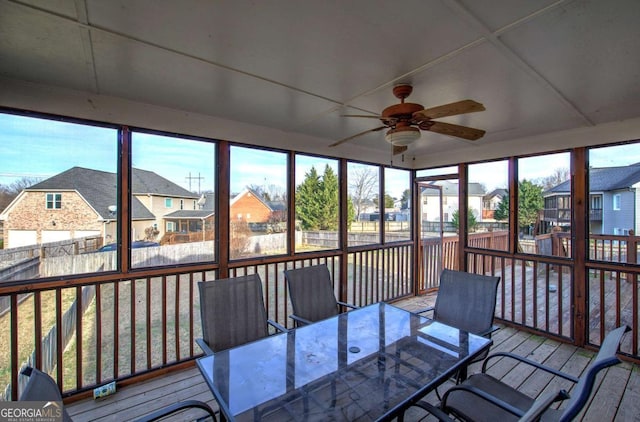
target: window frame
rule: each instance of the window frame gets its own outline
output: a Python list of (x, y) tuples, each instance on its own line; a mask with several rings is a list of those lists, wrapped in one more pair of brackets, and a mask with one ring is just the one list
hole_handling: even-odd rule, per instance
[(612, 199), (612, 210), (615, 211), (620, 211), (621, 209), (621, 194), (619, 193), (615, 194), (613, 194)]
[[(47, 192), (45, 196), (45, 209), (50, 210), (61, 210), (62, 208), (62, 193), (58, 192)], [(48, 199), (51, 197), (53, 199)]]

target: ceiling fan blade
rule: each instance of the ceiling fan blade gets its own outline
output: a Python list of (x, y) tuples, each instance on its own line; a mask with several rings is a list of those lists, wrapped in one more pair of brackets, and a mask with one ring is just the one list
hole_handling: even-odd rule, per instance
[(452, 124), (442, 122), (428, 121), (430, 122), (425, 122), (419, 125), (420, 129), (434, 132), (442, 134), (474, 141), (482, 137), (486, 132), (483, 130)]
[(464, 100), (418, 111), (413, 114), (413, 118), (418, 121), (433, 119), (450, 116), (475, 112), (484, 111), (485, 107), (480, 103), (470, 100)]
[(408, 148), (408, 146), (403, 146), (393, 145), (393, 155), (397, 155), (402, 153), (406, 151)]
[(329, 145), (329, 147), (334, 147), (351, 140), (357, 137), (367, 134), (367, 133), (379, 131), (383, 129), (387, 128), (387, 126), (383, 126), (376, 128), (367, 130), (356, 134), (333, 143), (333, 144)]
[(384, 118), (382, 116), (370, 115), (353, 115), (349, 114), (347, 115), (341, 115), (341, 117), (350, 117), (367, 118), (371, 118), (380, 119)]

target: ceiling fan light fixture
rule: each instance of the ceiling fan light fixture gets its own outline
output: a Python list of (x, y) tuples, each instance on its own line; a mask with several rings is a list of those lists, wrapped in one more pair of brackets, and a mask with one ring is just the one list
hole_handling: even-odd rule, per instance
[(385, 140), (393, 145), (398, 146), (407, 146), (414, 142), (420, 138), (420, 129), (413, 127), (398, 127), (388, 131), (385, 136)]

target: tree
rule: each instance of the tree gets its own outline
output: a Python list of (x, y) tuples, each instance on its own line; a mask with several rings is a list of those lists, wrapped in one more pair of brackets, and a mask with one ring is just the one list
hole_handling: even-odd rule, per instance
[(494, 218), (499, 221), (507, 221), (509, 218), (509, 197), (508, 193), (502, 197), (494, 213)]
[(410, 208), (411, 193), (410, 189), (407, 189), (403, 191), (400, 201), (401, 201), (401, 209), (405, 210)]
[(339, 220), (339, 185), (337, 175), (329, 165), (326, 165), (320, 186), (319, 197), (321, 206), (319, 230), (338, 230)]
[(538, 219), (539, 211), (543, 209), (544, 205), (544, 201), (542, 195), (543, 187), (525, 179), (519, 182), (518, 195), (518, 224), (520, 228), (528, 227), (535, 223)]
[(535, 180), (535, 184), (542, 186), (543, 190), (547, 190), (552, 188), (570, 179), (570, 170), (567, 168), (556, 168), (550, 175), (545, 177), (539, 178)]
[[(394, 198), (389, 195), (389, 194), (385, 193), (384, 200), (384, 209), (393, 208), (395, 202)], [(373, 199), (374, 204), (379, 207), (379, 204), (378, 195), (375, 195)], [(380, 210), (381, 213), (385, 212), (383, 211), (385, 210)]]
[[(327, 165), (321, 178), (314, 166), (309, 172), (305, 174), (305, 180), (296, 188), (296, 211), (297, 217), (300, 221), (303, 230), (338, 230), (339, 222), (339, 185), (337, 175), (329, 165)], [(349, 215), (347, 217), (348, 221), (353, 220), (353, 203), (350, 210), (347, 203)]]
[(371, 200), (378, 189), (378, 176), (373, 167), (367, 166), (358, 166), (349, 172), (349, 189), (356, 215), (360, 215), (367, 200)]
[[(477, 220), (471, 208), (469, 208), (467, 214), (467, 231), (469, 232), (474, 231), (478, 224)], [(459, 211), (457, 208), (453, 213), (451, 222), (458, 232), (459, 229)]]
[(301, 223), (302, 230), (319, 230), (320, 226), (320, 212), (322, 205), (319, 199), (319, 193), (321, 189), (320, 177), (314, 166), (305, 175), (305, 179), (296, 189), (296, 202), (295, 206), (297, 218)]
[(0, 185), (0, 211), (4, 210), (18, 195), (21, 191), (41, 181), (41, 178), (27, 177), (22, 177), (7, 185)]

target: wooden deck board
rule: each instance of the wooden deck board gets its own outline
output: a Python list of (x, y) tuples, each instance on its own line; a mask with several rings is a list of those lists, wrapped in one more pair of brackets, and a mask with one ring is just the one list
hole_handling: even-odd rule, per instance
[[(218, 406), (196, 367), (175, 372), (121, 389), (114, 395), (98, 401), (90, 399), (70, 404), (66, 407), (74, 421), (114, 421), (119, 422), (132, 420), (170, 403), (187, 399), (198, 399), (206, 402), (216, 411)], [(640, 366), (625, 362), (609, 369), (597, 379), (596, 392), (577, 421), (640, 421)], [(492, 352), (501, 351), (517, 353), (574, 375), (579, 376), (595, 355), (593, 352), (578, 348), (558, 341), (505, 326), (492, 334)], [(533, 397), (542, 392), (563, 388), (569, 389), (573, 386), (571, 382), (553, 377), (541, 371), (533, 371), (524, 365), (511, 363), (504, 359), (498, 359), (489, 366), (488, 372)], [(432, 304), (433, 298), (422, 297), (408, 299), (396, 305), (412, 310), (421, 309)], [(408, 421), (429, 421), (435, 420), (420, 409), (411, 409), (404, 419)], [(182, 421), (195, 419), (202, 416), (203, 412), (193, 411), (171, 417), (170, 421)], [(438, 401), (433, 391), (425, 399), (433, 404)], [(481, 362), (470, 367), (470, 373), (481, 371)], [(441, 393), (453, 384), (449, 382), (440, 388)]]

